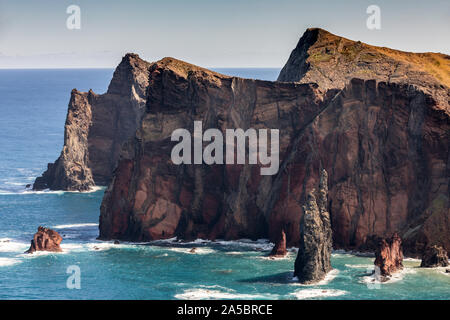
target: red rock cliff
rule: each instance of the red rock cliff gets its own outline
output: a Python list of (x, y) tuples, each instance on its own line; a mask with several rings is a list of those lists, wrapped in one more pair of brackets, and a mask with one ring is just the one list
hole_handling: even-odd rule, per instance
[(75, 89), (72, 91), (65, 125), (64, 144), (60, 157), (54, 163), (48, 164), (48, 169), (41, 177), (37, 178), (33, 186), (34, 190), (50, 189), (55, 190), (86, 191), (95, 185), (107, 185), (110, 180), (122, 147), (123, 142), (134, 135), (144, 111), (148, 81), (148, 69), (149, 63), (142, 60), (135, 54), (127, 54), (114, 72), (113, 78), (106, 94), (98, 95), (92, 92), (80, 92)]
[[(425, 89), (405, 83), (390, 83), (373, 80), (352, 79), (341, 89), (322, 90), (319, 85), (258, 81), (225, 76), (167, 57), (150, 67), (149, 90), (146, 113), (133, 141), (125, 146), (115, 174), (102, 202), (100, 221), (100, 239), (148, 240), (178, 236), (185, 238), (254, 238), (269, 237), (275, 241), (281, 228), (285, 229), (288, 245), (298, 245), (301, 204), (306, 200), (306, 192), (319, 183), (317, 173), (322, 166), (329, 174), (329, 209), (332, 220), (334, 245), (340, 248), (362, 248), (368, 238), (374, 235), (385, 236), (400, 229), (407, 252), (418, 253), (428, 243), (438, 243), (446, 248), (450, 248), (449, 229), (449, 162), (450, 128), (448, 106)], [(179, 128), (192, 130), (193, 120), (201, 120), (204, 128), (218, 128), (223, 131), (227, 128), (280, 128), (280, 170), (276, 176), (261, 176), (256, 165), (173, 165), (170, 159), (172, 130)]]

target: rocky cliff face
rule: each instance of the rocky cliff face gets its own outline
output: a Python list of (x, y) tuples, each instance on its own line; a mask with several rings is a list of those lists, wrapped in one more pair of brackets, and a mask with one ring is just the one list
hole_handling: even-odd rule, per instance
[[(294, 141), (323, 109), (334, 103), (334, 91), (325, 96), (314, 84), (301, 84), (281, 83), (235, 78), (222, 75), (170, 58), (166, 58), (150, 66), (149, 90), (146, 113), (134, 140), (126, 145), (112, 182), (107, 190), (101, 207), (100, 228), (100, 239), (114, 238), (133, 240), (146, 240), (172, 237), (176, 235), (186, 239), (201, 237), (234, 239), (243, 237), (252, 238), (268, 237), (271, 231), (276, 239), (284, 221), (282, 217), (269, 227), (273, 207), (277, 203), (286, 169), (281, 169), (282, 174), (273, 176), (261, 176), (259, 165), (174, 165), (170, 159), (171, 150), (175, 143), (169, 139), (176, 128), (186, 128), (192, 132), (194, 120), (202, 121), (203, 128), (218, 128), (224, 133), (226, 129), (271, 128), (284, 128), (280, 133), (280, 152), (283, 157), (295, 157), (296, 146)], [(295, 233), (286, 234), (293, 244), (298, 240), (298, 211), (293, 219)]]
[(330, 204), (336, 248), (362, 248), (371, 236), (386, 236), (400, 229), (405, 251), (409, 255), (419, 256), (427, 244), (439, 244), (448, 250), (450, 246), (450, 175), (449, 134), (450, 56), (432, 53), (417, 54), (376, 47), (339, 37), (320, 29), (308, 29), (300, 40), (279, 76), (279, 81), (316, 82), (322, 88), (344, 88), (345, 102), (337, 108), (329, 108), (317, 117), (301, 144), (302, 148), (296, 166), (300, 172), (314, 163), (322, 163), (330, 175)]
[(316, 201), (315, 190), (311, 191), (307, 197), (306, 203), (303, 207), (303, 214), (300, 226), (300, 238), (298, 254), (295, 263), (294, 275), (301, 282), (307, 284), (316, 282), (324, 279), (327, 273), (332, 269), (331, 265), (332, 239), (331, 219), (327, 208), (328, 202), (327, 198), (328, 192), (328, 185), (327, 187), (328, 176), (326, 171), (322, 170), (320, 177), (319, 188)]
[[(450, 246), (449, 229), (449, 114), (433, 96), (416, 87), (407, 84), (380, 82), (373, 80), (351, 79), (343, 89), (322, 90), (319, 85), (260, 81), (228, 77), (167, 57), (151, 66), (146, 112), (134, 139), (126, 144), (113, 179), (106, 192), (102, 203), (100, 221), (100, 239), (148, 240), (178, 236), (185, 238), (254, 238), (269, 237), (273, 242), (277, 239), (281, 228), (285, 229), (288, 245), (298, 245), (302, 204), (307, 196), (306, 190), (310, 190), (319, 183), (319, 170), (322, 166), (329, 174), (329, 209), (332, 220), (334, 243), (337, 248), (360, 249), (372, 235), (385, 236), (400, 229), (408, 252), (417, 255), (428, 243), (438, 243), (446, 248)], [(223, 133), (226, 128), (280, 128), (280, 170), (275, 176), (260, 176), (258, 165), (174, 165), (169, 158), (174, 143), (170, 141), (171, 131), (183, 127), (192, 132), (194, 120), (202, 121), (203, 128), (219, 128)]]
[(48, 165), (48, 169), (41, 177), (37, 178), (33, 186), (34, 190), (50, 189), (55, 190), (88, 191), (94, 185), (107, 185), (111, 179), (123, 143), (135, 133), (143, 113), (147, 95), (148, 77), (148, 68), (150, 64), (142, 60), (136, 54), (127, 54), (114, 72), (113, 78), (106, 94), (98, 95), (92, 92), (80, 92), (75, 89), (72, 91), (65, 125), (64, 144), (60, 157), (53, 163)]
[[(184, 238), (269, 238), (275, 242), (281, 229), (285, 231), (287, 246), (298, 245), (302, 205), (307, 200), (307, 192), (319, 184), (319, 168), (325, 168), (329, 175), (328, 206), (332, 222), (334, 246), (338, 248), (363, 249), (375, 236), (385, 237), (399, 230), (406, 254), (420, 255), (426, 246), (437, 244), (450, 252), (450, 162), (449, 57), (441, 54), (414, 54), (376, 47), (338, 37), (320, 29), (307, 29), (279, 76), (280, 82), (259, 81), (226, 76), (170, 58), (150, 64), (131, 54), (127, 55), (117, 69), (106, 94), (72, 92), (65, 130), (64, 148), (60, 156), (34, 184), (35, 189), (87, 190), (93, 185), (110, 183), (102, 202), (100, 220), (100, 239), (150, 240), (178, 236)], [(280, 129), (280, 169), (275, 176), (260, 176), (260, 165), (174, 165), (169, 157), (175, 143), (170, 141), (172, 131), (182, 127), (192, 132), (194, 120), (202, 121), (203, 129), (218, 128), (223, 132), (228, 128)]]

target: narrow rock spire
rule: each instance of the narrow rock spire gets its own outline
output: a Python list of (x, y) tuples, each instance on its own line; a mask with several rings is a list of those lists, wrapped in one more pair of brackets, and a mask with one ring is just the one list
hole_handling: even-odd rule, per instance
[(315, 190), (313, 190), (308, 194), (306, 203), (303, 207), (303, 215), (300, 227), (300, 242), (298, 254), (295, 263), (295, 268), (294, 275), (301, 283), (313, 283), (324, 279), (327, 273), (332, 269), (330, 261), (332, 248), (332, 234), (330, 216), (327, 208), (328, 184), (328, 176), (326, 171), (322, 170), (320, 178), (318, 197), (316, 201)]

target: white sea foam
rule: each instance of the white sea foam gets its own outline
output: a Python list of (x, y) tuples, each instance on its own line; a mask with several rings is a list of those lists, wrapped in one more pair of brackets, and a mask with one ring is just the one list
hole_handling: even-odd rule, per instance
[(339, 273), (339, 270), (337, 269), (332, 269), (331, 271), (326, 274), (325, 278), (317, 283), (316, 285), (325, 285), (329, 283), (336, 278), (336, 277)]
[(81, 251), (83, 251), (84, 247), (82, 244), (72, 243), (61, 243), (61, 245), (60, 246), (63, 251), (64, 252)]
[(52, 227), (52, 228), (57, 229), (62, 229), (75, 228), (92, 227), (98, 227), (99, 224), (97, 223), (80, 223), (76, 224), (72, 224), (58, 225)]
[(19, 252), (21, 253), (28, 249), (29, 245), (31, 244), (17, 241), (7, 238), (1, 238), (0, 241), (0, 252)]
[(53, 255), (63, 255), (69, 253), (66, 249), (65, 251), (62, 247), (63, 251), (62, 252), (58, 252), (42, 251), (36, 251), (30, 254), (31, 253), (23, 253), (16, 256), (17, 257), (28, 259), (44, 256)]
[[(188, 289), (183, 291), (183, 293), (176, 294), (174, 297), (177, 299), (186, 300), (205, 300), (224, 299), (228, 300), (239, 299), (276, 299), (280, 296), (271, 294), (249, 294), (237, 293), (233, 290), (217, 286), (199, 286), (198, 288)], [(223, 288), (222, 290), (218, 290), (215, 288)]]
[(165, 249), (176, 252), (190, 254), (210, 254), (216, 252), (214, 249), (201, 247), (196, 247), (193, 253), (191, 250), (195, 248), (183, 248), (172, 247), (170, 248), (165, 248)]
[(262, 256), (258, 256), (252, 257), (256, 259), (271, 260), (284, 260), (291, 259), (293, 257), (288, 251), (287, 254), (284, 256), (270, 256), (266, 255)]
[(413, 258), (404, 258), (403, 261), (414, 262), (421, 262), (421, 259)]
[(4, 267), (14, 265), (22, 262), (18, 259), (10, 258), (0, 258), (0, 267)]
[(225, 254), (230, 255), (242, 255), (243, 253), (244, 252), (236, 251), (228, 251), (230, 252), (225, 252)]
[(408, 274), (415, 274), (417, 271), (413, 268), (403, 268), (402, 270), (394, 273), (389, 277), (386, 278), (386, 281), (383, 282), (376, 278), (373, 274), (371, 275), (366, 276), (362, 277), (360, 281), (358, 282), (369, 284), (389, 284), (397, 282), (403, 280), (404, 276)]
[(238, 240), (229, 240), (231, 241), (223, 240), (218, 240), (211, 243), (213, 244), (217, 244), (225, 246), (232, 246), (251, 249), (255, 250), (264, 251), (271, 251), (274, 245), (273, 243), (269, 242), (269, 240), (265, 239), (260, 239), (256, 241), (254, 241), (247, 239), (240, 239)]
[(373, 268), (374, 265), (372, 264), (345, 264), (345, 267), (350, 268), (358, 269), (362, 269), (367, 270), (369, 268)]
[(116, 247), (123, 246), (121, 247), (125, 246), (120, 244), (115, 244), (112, 242), (94, 242), (92, 243), (88, 243), (86, 246), (89, 251), (102, 251), (111, 249)]
[[(0, 195), (25, 195), (46, 194), (51, 194), (62, 195), (66, 193), (82, 193), (80, 194), (89, 193), (94, 193), (100, 190), (104, 190), (106, 188), (102, 186), (95, 186), (90, 188), (90, 190), (81, 192), (77, 191), (68, 191), (56, 190), (56, 191), (48, 189), (43, 190), (39, 191), (33, 191), (25, 188), (21, 191), (14, 191), (0, 190)], [(21, 183), (21, 185), (26, 185), (23, 183)]]
[(27, 195), (46, 194), (51, 194), (62, 195), (67, 191), (52, 191), (48, 190), (38, 191), (30, 191), (25, 189), (25, 190), (17, 192), (13, 192), (4, 190), (1, 190), (0, 195)]
[(334, 280), (339, 273), (339, 270), (337, 269), (332, 269), (331, 271), (327, 273), (324, 279), (320, 281), (313, 284), (304, 284), (297, 282), (299, 281), (298, 277), (293, 277), (291, 280), (291, 285), (300, 286), (321, 286), (329, 284), (332, 280)]
[(335, 289), (301, 289), (303, 290), (298, 290), (290, 294), (290, 295), (294, 296), (298, 299), (310, 299), (324, 297), (335, 297), (344, 295), (348, 293), (347, 291)]

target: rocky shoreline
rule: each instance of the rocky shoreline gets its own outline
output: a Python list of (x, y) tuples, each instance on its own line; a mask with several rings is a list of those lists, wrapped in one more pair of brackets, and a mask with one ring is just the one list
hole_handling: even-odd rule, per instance
[[(426, 248), (437, 245), (450, 252), (449, 152), (450, 138), (449, 86), (429, 66), (429, 62), (444, 56), (440, 54), (416, 54), (375, 47), (336, 36), (321, 29), (313, 28), (305, 32), (276, 82), (230, 77), (172, 58), (149, 63), (132, 54), (127, 54), (117, 69), (106, 94), (72, 92), (65, 128), (64, 147), (60, 157), (34, 184), (34, 189), (87, 190), (95, 184), (109, 184), (101, 206), (99, 238), (105, 240), (145, 241), (177, 237), (185, 239), (252, 239), (267, 238), (279, 244), (273, 255), (283, 255), (286, 247), (298, 246), (301, 242), (302, 205), (310, 200), (309, 191), (320, 184), (322, 167), (328, 172), (328, 197), (326, 205), (331, 225), (333, 248), (375, 252), (374, 238), (400, 234), (405, 255), (421, 257)], [(275, 176), (260, 176), (260, 165), (175, 165), (170, 162), (171, 132), (178, 127), (192, 130), (193, 121), (201, 121), (204, 128), (280, 129), (280, 170)]]

